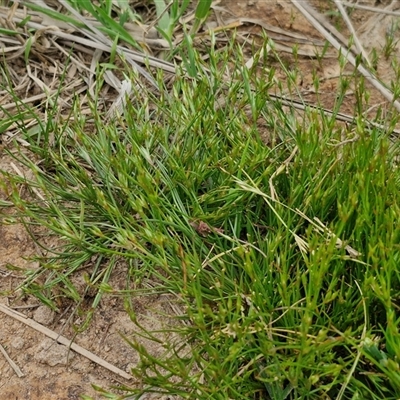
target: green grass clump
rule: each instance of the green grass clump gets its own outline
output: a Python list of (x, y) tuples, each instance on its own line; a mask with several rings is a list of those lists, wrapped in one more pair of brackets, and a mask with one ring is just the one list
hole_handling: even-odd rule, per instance
[[(37, 270), (29, 271), (22, 289), (56, 309), (54, 290), (80, 304), (85, 294), (74, 286), (74, 276), (95, 257), (97, 261), (85, 278), (88, 289), (95, 290), (93, 310), (104, 293), (118, 293), (108, 282), (116, 263), (123, 259), (128, 265), (125, 290), (120, 292), (134, 321), (136, 316), (130, 306), (130, 296), (144, 278), (153, 282), (153, 293), (175, 293), (185, 324), (173, 326), (181, 341), (165, 343), (166, 357), (157, 359), (135, 341), (130, 344), (140, 352), (143, 362), (133, 371), (144, 381), (143, 389), (126, 388), (129, 397), (147, 391), (159, 391), (192, 399), (395, 399), (400, 397), (399, 298), (399, 174), (396, 161), (397, 149), (382, 130), (370, 127), (360, 118), (348, 132), (310, 110), (301, 117), (268, 98), (273, 72), (258, 78), (255, 71), (244, 71), (237, 48), (222, 54), (212, 53), (211, 71), (204, 72), (200, 63), (196, 80), (177, 75), (171, 90), (163, 89), (160, 96), (140, 88), (120, 119), (108, 122), (98, 113), (95, 99), (91, 119), (81, 115), (77, 103), (72, 120), (44, 125), (40, 136), (27, 136), (33, 158), (19, 154), (17, 158), (34, 173), (30, 180), (3, 172), (5, 187), (28, 228), (45, 227), (62, 239), (60, 249), (54, 249)], [(21, 184), (31, 190), (29, 198), (20, 196)], [(224, 72), (228, 64), (232, 75), (228, 84)], [(258, 131), (262, 119), (264, 132)], [(235, 66), (227, 62), (237, 59)]]

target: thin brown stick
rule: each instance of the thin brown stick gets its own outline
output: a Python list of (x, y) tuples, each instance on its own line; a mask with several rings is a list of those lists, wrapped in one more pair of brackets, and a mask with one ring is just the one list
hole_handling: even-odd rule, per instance
[(394, 98), (394, 94), (381, 83), (374, 74), (361, 64), (356, 61), (356, 58), (346, 46), (344, 43), (340, 43), (339, 38), (334, 37), (328, 29), (320, 23), (320, 16), (315, 9), (310, 6), (306, 1), (302, 2), (291, 0), (292, 3), (305, 17), (330, 43), (334, 47), (343, 54), (346, 58), (374, 87), (381, 92), (381, 93), (388, 101), (392, 103), (396, 110), (400, 111), (400, 102)]
[(351, 21), (347, 13), (340, 0), (334, 0), (335, 3), (338, 9), (342, 16), (342, 17), (351, 33), (352, 36), (355, 44), (358, 51), (363, 57), (367, 64), (369, 68), (371, 67), (371, 63), (370, 61), (367, 53), (363, 47), (359, 39)]
[(0, 350), (2, 354), (3, 354), (7, 361), (13, 369), (19, 378), (24, 377), (25, 375), (15, 363), (8, 355), (7, 353), (1, 344), (0, 345)]
[(400, 12), (393, 11), (376, 7), (373, 7), (359, 4), (342, 1), (342, 5), (346, 6), (346, 7), (368, 11), (372, 12), (377, 13), (395, 16), (400, 16)]
[(8, 307), (4, 305), (0, 304), (0, 311), (36, 330), (55, 340), (55, 341), (68, 347), (92, 361), (114, 373), (125, 379), (129, 380), (133, 377), (131, 375), (109, 363), (108, 362), (66, 338), (53, 331), (20, 313), (15, 311)]

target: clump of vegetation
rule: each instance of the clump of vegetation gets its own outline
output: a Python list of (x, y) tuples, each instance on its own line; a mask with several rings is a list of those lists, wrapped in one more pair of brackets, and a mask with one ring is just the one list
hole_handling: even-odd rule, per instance
[[(400, 394), (398, 314), (400, 214), (398, 147), (381, 125), (368, 123), (359, 112), (351, 125), (343, 126), (321, 110), (308, 108), (300, 113), (268, 94), (283, 88), (267, 65), (271, 49), (268, 41), (250, 69), (245, 68), (241, 48), (233, 43), (222, 52), (211, 47), (207, 65), (192, 48), (181, 50), (188, 66), (196, 72), (190, 79), (182, 68), (168, 88), (161, 72), (157, 77), (158, 92), (138, 84), (120, 116), (107, 120), (99, 110), (97, 92), (91, 100), (91, 115), (83, 116), (77, 99), (68, 120), (57, 119), (57, 105), (48, 105), (46, 125), (38, 119), (40, 130), (33, 132), (20, 125), (30, 149), (12, 155), (32, 173), (30, 178), (3, 171), (2, 186), (29, 230), (41, 225), (60, 238), (61, 247), (38, 259), (41, 267), (27, 272), (21, 289), (57, 309), (55, 292), (80, 304), (88, 290), (94, 291), (92, 307), (80, 329), (86, 327), (103, 294), (121, 295), (133, 321), (137, 321), (130, 299), (139, 286), (144, 295), (173, 294), (180, 312), (171, 328), (175, 337), (165, 344), (165, 356), (156, 358), (131, 338), (126, 338), (141, 355), (141, 363), (132, 372), (143, 380), (142, 389), (124, 388), (127, 398), (139, 398), (145, 392), (165, 393), (191, 399), (397, 399)], [(120, 259), (127, 263), (126, 289), (113, 288), (109, 278)], [(85, 278), (85, 290), (75, 287), (73, 277), (93, 258), (96, 264)], [(365, 88), (359, 80), (356, 110), (364, 109)], [(348, 84), (344, 77), (335, 110), (339, 110)], [(296, 82), (295, 70), (287, 76), (289, 86)], [(157, 340), (152, 332), (140, 331), (149, 340)], [(137, 83), (137, 76), (132, 73), (129, 80)], [(26, 113), (35, 116), (34, 111), (25, 106)], [(21, 185), (30, 192), (21, 196)]]

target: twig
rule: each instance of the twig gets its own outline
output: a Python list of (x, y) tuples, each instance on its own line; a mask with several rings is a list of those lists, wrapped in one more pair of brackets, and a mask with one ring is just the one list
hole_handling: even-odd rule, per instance
[(393, 11), (385, 9), (357, 4), (352, 3), (343, 1), (342, 4), (343, 5), (350, 8), (359, 9), (367, 11), (389, 15), (396, 16), (400, 16), (400, 12)]
[(336, 49), (344, 54), (346, 58), (364, 77), (368, 79), (373, 86), (380, 91), (385, 98), (392, 103), (395, 108), (400, 112), (400, 102), (396, 100), (393, 93), (389, 90), (366, 68), (361, 64), (356, 61), (356, 58), (347, 47), (331, 34), (318, 20), (318, 13), (306, 2), (299, 2), (295, 0), (291, 0), (292, 3), (306, 18)]
[(25, 376), (23, 372), (20, 369), (8, 355), (7, 353), (1, 344), (0, 345), (0, 350), (6, 359), (7, 361), (14, 370), (18, 377), (20, 378), (24, 376)]
[[(294, 108), (298, 110), (304, 111), (308, 108), (318, 111), (322, 111), (325, 115), (333, 117), (337, 120), (343, 122), (354, 123), (356, 119), (356, 116), (351, 116), (347, 114), (341, 113), (335, 113), (330, 110), (322, 108), (319, 106), (302, 102), (297, 100), (292, 100), (283, 96), (276, 95), (270, 94), (269, 96), (276, 101), (280, 101), (283, 105)], [(362, 117), (363, 122), (367, 124), (368, 127), (372, 127), (388, 131), (388, 127), (382, 124), (371, 121), (366, 118)], [(389, 133), (394, 136), (400, 136), (400, 129), (392, 129)]]
[(367, 63), (368, 67), (371, 67), (371, 64), (367, 54), (360, 41), (359, 40), (355, 30), (345, 9), (342, 4), (340, 0), (334, 0), (335, 3), (344, 20), (350, 31), (353, 37), (354, 42), (358, 50), (362, 55), (364, 59)]
[(24, 315), (15, 311), (4, 305), (0, 304), (0, 311), (40, 332), (53, 339), (57, 342), (71, 348), (71, 349), (87, 358), (92, 361), (116, 374), (120, 376), (125, 379), (129, 380), (133, 377), (124, 371), (118, 368), (104, 360), (80, 346), (72, 342), (64, 336), (60, 336), (55, 332), (40, 324), (33, 320), (28, 318)]

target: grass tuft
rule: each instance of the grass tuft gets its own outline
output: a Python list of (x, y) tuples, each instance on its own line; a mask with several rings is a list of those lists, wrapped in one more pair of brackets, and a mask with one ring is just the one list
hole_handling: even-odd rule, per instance
[[(396, 162), (397, 149), (381, 129), (368, 127), (360, 118), (352, 126), (344, 128), (310, 110), (300, 116), (268, 97), (268, 90), (275, 86), (273, 71), (244, 71), (240, 50), (232, 46), (222, 53), (210, 50), (213, 63), (207, 72), (194, 51), (190, 62), (196, 63), (197, 76), (192, 80), (178, 73), (171, 90), (164, 89), (159, 97), (141, 87), (120, 119), (105, 123), (94, 98), (90, 118), (80, 114), (77, 102), (69, 121), (58, 121), (53, 108), (53, 120), (36, 136), (26, 132), (24, 139), (30, 143), (30, 157), (23, 150), (14, 156), (32, 173), (30, 179), (3, 171), (4, 187), (33, 237), (38, 229), (46, 228), (59, 238), (60, 248), (47, 248), (48, 256), (39, 257), (40, 268), (28, 271), (21, 288), (55, 309), (59, 297), (81, 304), (88, 290), (94, 291), (92, 307), (79, 330), (85, 328), (103, 294), (119, 292), (110, 283), (110, 276), (120, 259), (127, 263), (126, 289), (120, 292), (133, 321), (137, 321), (129, 299), (143, 280), (151, 280), (154, 293), (174, 293), (183, 311), (178, 319), (187, 323), (174, 325), (177, 340), (165, 343), (165, 357), (155, 357), (132, 339), (126, 338), (141, 355), (141, 364), (132, 371), (144, 381), (143, 389), (125, 388), (128, 396), (154, 391), (194, 399), (318, 399), (325, 398), (396, 399), (400, 395), (398, 311), (399, 271), (399, 174)], [(74, 276), (84, 274), (85, 289), (74, 286)], [(141, 332), (150, 339), (156, 340), (152, 332)], [(165, 83), (160, 73), (158, 84), (161, 89)], [(22, 185), (30, 194), (21, 195)], [(262, 133), (259, 121), (264, 120)], [(227, 68), (231, 78), (227, 83)]]

